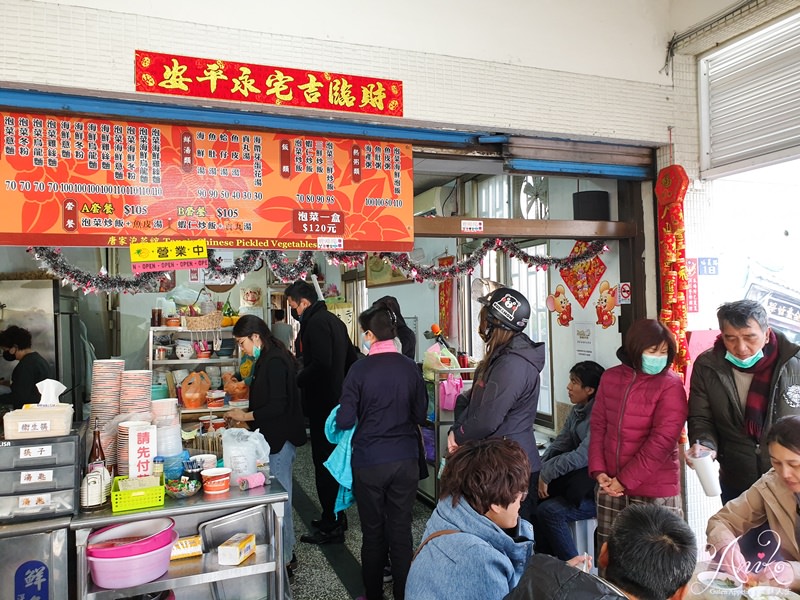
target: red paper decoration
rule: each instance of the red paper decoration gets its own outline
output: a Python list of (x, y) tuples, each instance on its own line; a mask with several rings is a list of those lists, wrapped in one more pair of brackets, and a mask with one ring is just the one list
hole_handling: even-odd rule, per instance
[(683, 210), (683, 203), (689, 184), (689, 178), (681, 165), (672, 165), (663, 169), (659, 173), (655, 188), (658, 204), (658, 248), (661, 285), (661, 303), (660, 320), (675, 334), (678, 350), (672, 369), (684, 378), (690, 360), (686, 336), (687, 320), (687, 305), (686, 292), (688, 285), (685, 250), (685, 228)]

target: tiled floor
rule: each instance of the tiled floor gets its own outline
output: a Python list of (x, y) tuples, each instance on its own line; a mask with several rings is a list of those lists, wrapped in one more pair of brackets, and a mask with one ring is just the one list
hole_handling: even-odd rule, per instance
[[(347, 512), (349, 526), (345, 543), (317, 546), (303, 543), (299, 541), (301, 535), (311, 530), (310, 521), (321, 516), (314, 484), (310, 443), (298, 448), (294, 471), (294, 523), (298, 541), (294, 550), (300, 565), (295, 574), (295, 580), (291, 587), (293, 600), (347, 600), (363, 594), (360, 571), (360, 551), (361, 541), (360, 524), (356, 507), (351, 507)], [(419, 500), (415, 503), (413, 524), (414, 546), (418, 545), (427, 520), (433, 508)], [(393, 599), (391, 583), (384, 586), (384, 597), (388, 600)]]

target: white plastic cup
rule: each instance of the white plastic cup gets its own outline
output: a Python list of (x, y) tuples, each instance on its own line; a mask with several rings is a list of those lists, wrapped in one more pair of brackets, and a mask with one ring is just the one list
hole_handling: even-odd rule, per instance
[(705, 494), (709, 497), (715, 497), (721, 494), (718, 471), (710, 453), (703, 453), (702, 455), (692, 458), (692, 465), (699, 479)]

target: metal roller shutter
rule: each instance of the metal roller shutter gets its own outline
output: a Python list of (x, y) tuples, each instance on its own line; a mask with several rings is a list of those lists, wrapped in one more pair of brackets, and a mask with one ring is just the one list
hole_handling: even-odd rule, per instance
[(701, 139), (701, 169), (703, 177), (716, 177), (794, 158), (800, 157), (800, 12), (733, 43), (700, 59), (699, 72)]

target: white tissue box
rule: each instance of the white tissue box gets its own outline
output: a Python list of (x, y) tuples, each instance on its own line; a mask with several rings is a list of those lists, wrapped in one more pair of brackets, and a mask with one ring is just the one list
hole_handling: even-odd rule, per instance
[(73, 417), (73, 407), (68, 404), (62, 404), (45, 406), (32, 404), (34, 405), (27, 405), (22, 409), (13, 410), (3, 416), (4, 436), (7, 440), (60, 436), (70, 434)]

